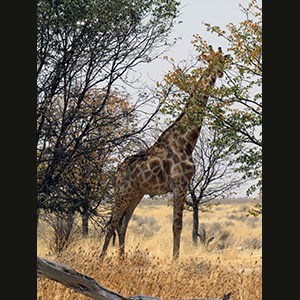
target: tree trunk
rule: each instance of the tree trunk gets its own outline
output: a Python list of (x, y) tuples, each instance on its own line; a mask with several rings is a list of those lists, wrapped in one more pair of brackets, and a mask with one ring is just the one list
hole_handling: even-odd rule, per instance
[(194, 203), (193, 210), (193, 229), (192, 233), (193, 243), (196, 247), (198, 243), (198, 236), (199, 220), (199, 214), (198, 205), (195, 205)]
[(192, 202), (193, 214), (193, 224), (192, 237), (194, 246), (197, 246), (198, 242), (198, 237), (199, 219), (199, 211), (198, 207), (199, 205), (199, 201), (196, 196), (194, 188), (192, 191), (191, 189), (190, 195), (192, 199), (193, 203)]
[(89, 217), (88, 213), (84, 213), (83, 215), (82, 213), (82, 236), (84, 237), (88, 237), (88, 223)]
[(66, 240), (68, 240), (72, 231), (74, 222), (75, 214), (73, 213), (69, 213), (67, 216), (66, 223), (67, 225)]

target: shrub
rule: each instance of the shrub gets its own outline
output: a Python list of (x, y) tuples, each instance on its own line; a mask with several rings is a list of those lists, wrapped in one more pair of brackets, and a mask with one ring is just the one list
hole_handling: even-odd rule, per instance
[(252, 250), (260, 249), (262, 246), (262, 242), (256, 238), (248, 238), (250, 239), (245, 239), (243, 243), (243, 247), (247, 249), (254, 249)]
[(45, 214), (42, 219), (50, 226), (43, 234), (43, 238), (48, 245), (49, 249), (52, 253), (58, 254), (65, 250), (79, 238), (79, 229), (74, 222), (75, 215), (73, 214), (52, 213), (54, 214)]
[(160, 230), (160, 226), (157, 225), (157, 223), (156, 219), (152, 216), (148, 216), (142, 217), (143, 216), (138, 216), (134, 214), (132, 217), (132, 221), (136, 224), (130, 225), (130, 229), (136, 234), (144, 236), (145, 238), (149, 238), (150, 237), (154, 234)]
[[(206, 246), (211, 246), (211, 250), (214, 249), (221, 250), (227, 247), (229, 242), (228, 240), (231, 234), (231, 232), (227, 230), (224, 229), (224, 225), (218, 222), (216, 222), (211, 224), (201, 223), (199, 227), (199, 238), (200, 242)], [(209, 244), (213, 242), (211, 245)]]

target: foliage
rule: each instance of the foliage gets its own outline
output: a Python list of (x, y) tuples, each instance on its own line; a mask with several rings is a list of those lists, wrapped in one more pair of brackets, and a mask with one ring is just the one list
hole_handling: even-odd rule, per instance
[[(246, 19), (237, 25), (229, 23), (224, 30), (219, 27), (204, 23), (208, 31), (219, 36), (227, 41), (230, 57), (222, 67), (224, 76), (213, 88), (203, 91), (199, 85), (199, 80), (205, 69), (206, 55), (210, 53), (210, 45), (199, 35), (194, 35), (193, 44), (198, 54), (196, 58), (197, 62), (193, 66), (189, 66), (183, 61), (177, 65), (170, 59), (174, 69), (166, 75), (164, 84), (161, 85), (162, 95), (168, 92), (170, 96), (165, 103), (164, 111), (174, 116), (183, 108), (187, 100), (192, 98), (196, 100), (202, 97), (203, 93), (208, 93), (210, 97), (205, 110), (196, 105), (190, 106), (190, 113), (204, 115), (204, 122), (217, 129), (225, 144), (231, 139), (231, 148), (238, 157), (231, 163), (236, 165), (236, 172), (242, 172), (245, 179), (257, 180), (257, 184), (250, 187), (247, 192), (247, 196), (252, 193), (259, 187), (261, 189), (262, 138), (261, 128), (262, 124), (262, 95), (261, 91), (262, 77), (262, 10), (256, 0), (252, 0), (246, 8), (240, 5)], [(200, 64), (204, 61), (204, 66)], [(213, 62), (216, 66), (218, 62)]]
[[(258, 179), (257, 186), (261, 188), (262, 139), (262, 95), (261, 91), (262, 79), (262, 10), (256, 0), (252, 0), (247, 7), (240, 6), (247, 19), (237, 26), (231, 23), (227, 25), (228, 34), (217, 26), (210, 26), (210, 24), (205, 24), (210, 32), (216, 33), (227, 40), (229, 45), (228, 51), (232, 53), (233, 58), (231, 68), (228, 70), (223, 84), (217, 97), (223, 105), (224, 109), (217, 113), (218, 118), (214, 122), (223, 128), (223, 132), (236, 141), (236, 142), (244, 145), (242, 152), (237, 161), (241, 164), (237, 170), (244, 173), (244, 177), (250, 179)], [(256, 190), (255, 186), (251, 186), (247, 192), (247, 196)]]
[[(109, 179), (101, 177), (108, 172), (102, 168), (113, 148), (121, 145), (125, 148), (127, 139), (137, 132), (134, 123), (135, 112), (134, 107), (129, 107), (127, 93), (118, 91), (113, 87), (120, 78), (126, 83), (126, 73), (140, 63), (151, 61), (168, 46), (166, 39), (177, 15), (179, 2), (171, 0), (130, 0), (104, 1), (96, 0), (38, 0), (37, 5), (37, 162), (38, 182), (37, 187), (38, 209), (70, 211), (80, 210), (83, 198), (95, 199), (107, 184)], [(110, 169), (108, 160), (107, 169)]]
[(135, 126), (135, 120), (130, 112), (132, 108), (127, 99), (122, 97), (116, 92), (112, 93), (107, 102), (105, 107), (90, 126), (80, 146), (76, 148), (76, 152), (71, 159), (68, 153), (73, 151), (76, 146), (76, 139), (82, 135), (82, 132), (88, 119), (99, 106), (104, 96), (101, 92), (97, 90), (87, 92), (82, 105), (81, 111), (70, 125), (66, 134), (60, 137), (59, 145), (64, 153), (59, 164), (57, 165), (55, 170), (51, 172), (54, 150), (58, 143), (58, 139), (65, 116), (65, 103), (62, 97), (53, 99), (53, 101), (51, 113), (47, 119), (47, 123), (44, 141), (38, 148), (37, 158), (38, 162), (37, 176), (38, 182), (38, 188), (42, 191), (45, 180), (52, 172), (53, 176), (57, 176), (56, 185), (48, 188), (48, 195), (41, 198), (38, 204), (40, 208), (52, 211), (71, 212), (78, 211), (83, 214), (95, 215), (97, 206), (105, 199), (111, 198), (112, 176), (116, 154), (113, 158), (111, 144), (107, 143), (111, 141), (112, 137), (117, 138), (127, 132), (131, 132)]

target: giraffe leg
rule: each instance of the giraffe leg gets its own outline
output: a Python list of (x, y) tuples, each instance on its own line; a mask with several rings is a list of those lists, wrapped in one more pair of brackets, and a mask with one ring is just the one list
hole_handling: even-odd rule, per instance
[[(120, 221), (125, 212), (128, 205), (124, 205), (122, 206), (118, 205), (118, 206), (115, 205), (113, 209), (112, 216), (107, 227), (107, 229), (105, 239), (102, 250), (100, 256), (100, 258), (104, 257), (105, 255), (111, 239), (113, 235), (118, 227)], [(119, 200), (121, 203), (125, 203), (125, 201), (124, 197), (117, 197), (117, 199), (115, 203), (119, 203)]]
[(141, 200), (143, 196), (143, 194), (137, 194), (127, 208), (125, 212), (124, 216), (117, 229), (119, 240), (120, 255), (122, 256), (124, 254), (125, 246), (125, 237), (128, 225), (132, 215), (135, 209)]
[[(125, 252), (124, 251), (124, 246), (126, 229), (134, 209), (140, 201), (143, 195), (137, 198), (137, 194), (134, 195), (124, 195), (117, 197), (115, 204), (122, 203), (122, 205), (115, 205), (113, 209), (112, 217), (111, 218), (110, 223), (107, 227), (107, 232), (105, 238), (104, 244), (100, 256), (100, 258), (104, 256), (106, 252), (109, 245), (111, 238), (117, 229), (119, 236), (119, 244), (121, 249), (121, 253)], [(124, 222), (124, 226), (122, 225)]]
[(106, 253), (106, 251), (107, 249), (112, 236), (114, 234), (115, 228), (110, 224), (109, 226), (108, 224), (107, 232), (105, 237), (105, 241), (101, 252), (100, 255), (100, 259), (104, 257)]
[(173, 218), (173, 260), (177, 260), (179, 257), (180, 244), (180, 240), (182, 228), (182, 219), (183, 215), (184, 203), (186, 195), (186, 191), (181, 189), (176, 189), (174, 193), (174, 197)]

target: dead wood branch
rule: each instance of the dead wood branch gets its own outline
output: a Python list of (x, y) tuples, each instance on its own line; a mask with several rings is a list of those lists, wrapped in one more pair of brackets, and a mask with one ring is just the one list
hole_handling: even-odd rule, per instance
[(50, 261), (40, 257), (37, 257), (37, 277), (44, 277), (58, 282), (69, 288), (70, 288), (86, 296), (96, 300), (123, 300), (127, 298), (98, 284), (94, 279), (88, 276), (79, 273), (73, 269), (66, 265), (59, 263)]

